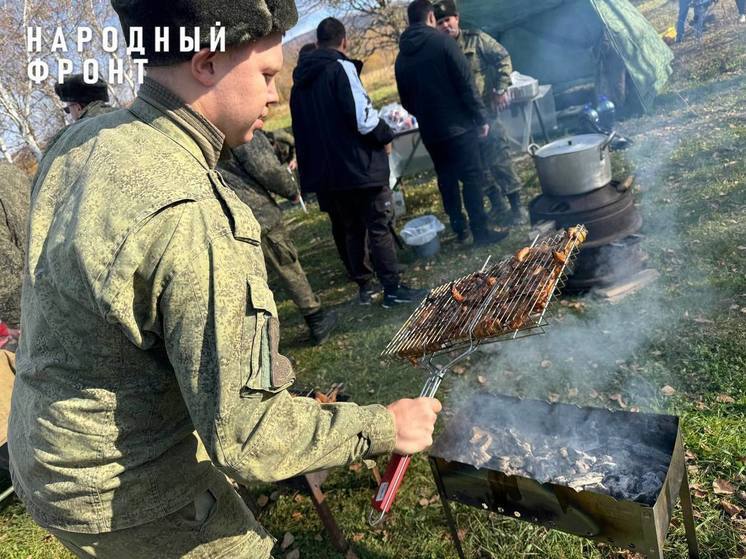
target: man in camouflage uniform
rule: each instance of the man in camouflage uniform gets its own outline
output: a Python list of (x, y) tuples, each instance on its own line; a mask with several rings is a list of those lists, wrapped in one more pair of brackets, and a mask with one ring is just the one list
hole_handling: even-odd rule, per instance
[(322, 310), (318, 296), (314, 294), (299, 260), (298, 253), (282, 221), (282, 211), (272, 195), (278, 195), (297, 203), (299, 195), (298, 187), (289, 169), (280, 162), (267, 136), (261, 131), (257, 131), (251, 141), (231, 150), (233, 156), (220, 162), (218, 168), (228, 184), (242, 201), (250, 207), (261, 228), (261, 247), (267, 264), (278, 276), (301, 312), (309, 327), (313, 341), (317, 344), (323, 343), (329, 336), (337, 321), (336, 313)]
[(55, 85), (55, 92), (61, 101), (67, 103), (63, 111), (71, 116), (74, 121), (107, 113), (116, 110), (107, 103), (109, 103), (108, 87), (104, 81), (100, 79), (95, 83), (89, 84), (85, 82), (83, 74), (76, 74)]
[[(117, 110), (109, 104), (109, 97), (107, 84), (100, 79), (94, 84), (85, 83), (83, 74), (75, 74), (66, 79), (61, 83), (55, 84), (55, 92), (61, 101), (65, 103), (64, 112), (69, 115), (74, 123), (86, 118), (90, 118)], [(50, 139), (46, 146), (47, 151), (70, 126), (65, 126)]]
[(497, 112), (508, 107), (509, 102), (508, 89), (511, 84), (512, 63), (508, 51), (492, 37), (480, 30), (461, 28), (457, 8), (454, 0), (439, 0), (434, 6), (438, 28), (455, 39), (461, 48), (470, 64), (477, 88), (482, 96), (485, 106), (491, 109), (489, 135), (480, 145), (483, 164), (485, 168), (486, 180), (485, 192), (491, 203), (491, 216), (496, 219), (507, 210), (503, 197), (507, 197), (510, 203), (512, 225), (524, 224), (528, 217), (526, 210), (521, 206), (520, 197), (521, 183), (516, 174), (510, 154), (506, 131), (497, 118)]
[[(293, 0), (190, 0), (175, 5), (165, 0), (113, 0), (126, 38), (131, 27), (142, 27), (148, 76), (131, 107), (82, 121), (69, 129), (43, 158), (32, 190), (22, 303), (22, 326), (9, 429), (10, 464), (14, 487), (30, 514), (79, 557), (115, 559), (188, 558), (268, 558), (274, 543), (237, 494), (225, 474), (240, 482), (273, 481), (390, 452), (415, 453), (430, 445), (439, 402), (432, 399), (401, 400), (390, 405), (321, 404), (311, 399), (291, 397), (287, 390), (295, 378), (289, 360), (278, 353), (279, 327), (275, 302), (267, 285), (259, 224), (214, 168), (225, 146), (235, 147), (248, 141), (278, 97), (273, 79), (282, 67), (282, 34), (298, 20)], [(156, 51), (154, 26), (166, 27), (173, 39), (181, 26), (208, 28), (218, 20), (225, 26), (227, 52), (211, 52), (205, 35), (198, 52)]]

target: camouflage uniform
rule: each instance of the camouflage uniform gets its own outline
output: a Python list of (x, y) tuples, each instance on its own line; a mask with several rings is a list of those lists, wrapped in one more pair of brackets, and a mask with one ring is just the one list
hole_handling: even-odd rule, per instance
[(273, 540), (238, 502), (224, 474), (243, 483), (260, 480), (269, 482), (393, 451), (396, 429), (391, 413), (381, 405), (321, 404), (311, 399), (291, 397), (286, 389), (295, 381), (290, 361), (278, 353), (279, 325), (260, 247), (260, 227), (249, 209), (214, 170), (225, 139), (218, 129), (159, 84), (147, 78), (131, 107), (77, 123), (44, 157), (32, 193), (22, 304), (22, 328), (9, 429), (11, 472), (16, 491), (37, 523), (51, 529), (78, 555), (100, 548), (106, 557), (268, 557)]
[(278, 130), (265, 133), (275, 151), (277, 157), (282, 164), (289, 164), (295, 157), (295, 141), (293, 135), (283, 130)]
[(268, 138), (260, 131), (256, 131), (253, 140), (232, 150), (233, 158), (221, 162), (218, 167), (228, 184), (242, 201), (250, 207), (261, 227), (261, 245), (267, 265), (278, 275), (296, 305), (304, 316), (312, 315), (321, 308), (319, 298), (314, 294), (299, 260), (297, 251), (282, 221), (282, 211), (271, 194), (275, 194), (290, 199), (299, 194), (297, 185), (287, 167), (280, 163)]
[(73, 125), (82, 120), (118, 110), (104, 101), (97, 100), (87, 104), (81, 112), (78, 121), (62, 128), (52, 137), (46, 145), (45, 152), (50, 149), (53, 144)]
[[(477, 88), (482, 95), (486, 107), (490, 108), (494, 105), (493, 94), (503, 94), (511, 84), (512, 63), (508, 51), (489, 35), (481, 31), (461, 28), (457, 41), (470, 64)], [(491, 117), (489, 136), (481, 143), (481, 156), (488, 173), (485, 191), (493, 205), (505, 207), (499, 192), (506, 196), (518, 192), (521, 188), (521, 184), (514, 170), (505, 128), (497, 121), (497, 115), (493, 113)]]

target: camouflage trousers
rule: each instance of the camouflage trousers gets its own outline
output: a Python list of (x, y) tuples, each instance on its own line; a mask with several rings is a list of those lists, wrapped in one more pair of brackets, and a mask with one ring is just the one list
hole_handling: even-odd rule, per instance
[(194, 501), (183, 508), (160, 519), (138, 526), (112, 532), (97, 534), (82, 534), (53, 529), (48, 529), (68, 549), (79, 558), (130, 559), (175, 559), (179, 558), (196, 559), (269, 559), (275, 541), (256, 520), (227, 478), (217, 471), (207, 491), (197, 496)]
[(480, 151), (485, 174), (485, 185), (484, 192), (491, 201), (501, 195), (506, 196), (520, 191), (522, 187), (521, 183), (515, 171), (509, 149), (509, 142), (505, 129), (497, 120), (493, 119), (490, 124), (490, 131), (486, 139), (480, 142)]
[(301, 265), (297, 251), (283, 223), (279, 222), (269, 230), (262, 233), (261, 242), (261, 247), (264, 255), (267, 268), (275, 273), (297, 307), (303, 316), (307, 316), (316, 312), (322, 307), (317, 295), (313, 292), (306, 275)]

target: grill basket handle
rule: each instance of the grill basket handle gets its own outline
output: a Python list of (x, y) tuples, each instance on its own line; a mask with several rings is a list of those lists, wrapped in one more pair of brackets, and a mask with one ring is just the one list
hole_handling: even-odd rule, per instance
[(375, 525), (382, 521), (391, 508), (403, 480), (405, 474), (411, 462), (411, 456), (407, 455), (393, 454), (388, 464), (377, 491), (372, 500), (372, 504), (373, 510), (369, 518), (371, 525)]

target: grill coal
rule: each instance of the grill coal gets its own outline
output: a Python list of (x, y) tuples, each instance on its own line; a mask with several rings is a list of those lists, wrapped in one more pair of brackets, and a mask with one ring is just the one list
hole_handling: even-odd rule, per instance
[(460, 412), (450, 417), (430, 452), (432, 467), (447, 517), (460, 557), (464, 556), (448, 502), (455, 501), (609, 544), (626, 548), (660, 559), (677, 494), (681, 496), (691, 557), (698, 557), (688, 485), (678, 418), (673, 416), (612, 411), (485, 394), (480, 394), (460, 408)]

